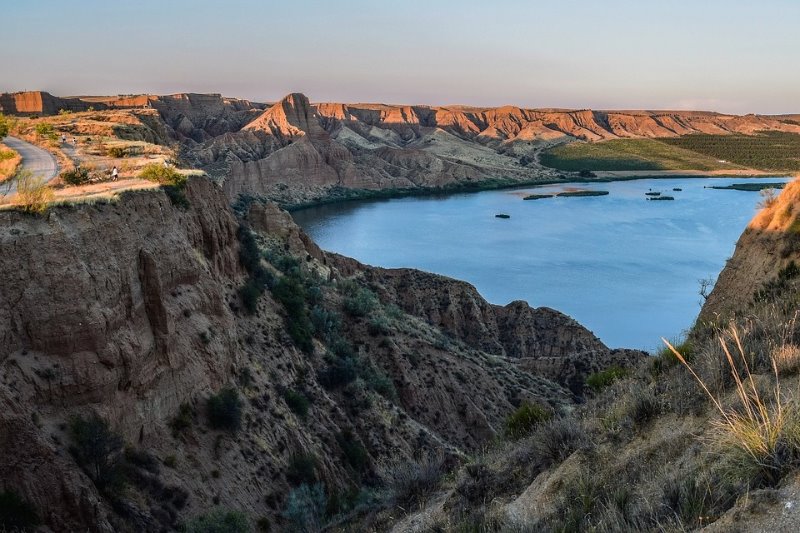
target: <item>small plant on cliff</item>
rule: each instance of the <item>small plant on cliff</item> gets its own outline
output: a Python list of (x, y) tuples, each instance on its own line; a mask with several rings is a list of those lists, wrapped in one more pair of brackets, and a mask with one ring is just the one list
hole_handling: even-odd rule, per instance
[(365, 448), (359, 441), (353, 432), (348, 428), (336, 435), (337, 442), (342, 450), (344, 457), (349, 465), (357, 472), (363, 472), (368, 465), (369, 457)]
[(302, 418), (305, 418), (308, 414), (310, 404), (310, 400), (301, 392), (290, 389), (286, 389), (283, 394), (284, 400), (291, 411)]
[(0, 531), (33, 531), (40, 522), (36, 511), (32, 505), (17, 494), (17, 493), (10, 490), (6, 490), (0, 493)]
[(70, 424), (70, 435), (72, 443), (70, 450), (78, 463), (101, 491), (115, 491), (120, 489), (125, 483), (123, 458), (121, 452), (123, 448), (123, 439), (111, 431), (107, 422), (95, 415), (89, 418), (75, 417)]
[(241, 425), (242, 411), (242, 402), (237, 391), (230, 387), (222, 389), (218, 394), (209, 397), (207, 405), (209, 422), (212, 428), (231, 431), (235, 431), (239, 429)]
[(222, 508), (218, 508), (199, 516), (191, 520), (186, 524), (185, 529), (186, 533), (248, 533), (250, 529), (247, 518), (243, 513)]
[(317, 477), (316, 472), (318, 463), (317, 459), (313, 455), (305, 453), (300, 453), (292, 456), (288, 465), (286, 476), (288, 481), (293, 485), (312, 484), (317, 481)]
[(552, 412), (544, 408), (537, 404), (527, 402), (523, 402), (506, 420), (506, 434), (509, 438), (518, 439), (528, 435), (538, 426), (552, 418)]
[(353, 316), (358, 317), (366, 316), (376, 308), (379, 304), (378, 299), (373, 292), (368, 289), (359, 286), (354, 292), (345, 299), (344, 304), (344, 308), (346, 312)]
[(392, 499), (398, 505), (405, 508), (414, 505), (419, 505), (437, 488), (441, 479), (445, 472), (445, 465), (444, 458), (440, 455), (428, 455), (419, 459), (397, 464), (384, 474)]
[(290, 492), (283, 515), (289, 523), (290, 531), (308, 533), (322, 531), (326, 515), (326, 498), (323, 486), (318, 483), (311, 485), (305, 483)]
[(615, 381), (628, 375), (628, 371), (620, 366), (615, 365), (602, 371), (590, 374), (586, 379), (586, 383), (593, 391), (598, 392), (612, 384)]
[(301, 281), (295, 276), (286, 275), (281, 278), (272, 289), (273, 296), (283, 305), (287, 313), (287, 328), (290, 335), (297, 346), (305, 352), (313, 352), (312, 331), (312, 325), (308, 314), (307, 303), (307, 296), (305, 288)]

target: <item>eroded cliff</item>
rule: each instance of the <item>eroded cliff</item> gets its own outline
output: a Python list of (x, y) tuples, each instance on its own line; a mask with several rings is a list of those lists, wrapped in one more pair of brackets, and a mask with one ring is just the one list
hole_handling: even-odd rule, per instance
[[(336, 495), (381, 490), (401, 464), (430, 455), (451, 466), (503, 433), (507, 416), (525, 401), (555, 412), (567, 411), (583, 390), (557, 374), (549, 379), (527, 369), (522, 360), (591, 358), (577, 379), (608, 363), (610, 352), (592, 334), (556, 311), (531, 309), (519, 301), (504, 308), (487, 304), (469, 284), (421, 272), (372, 268), (321, 251), (293, 222), (288, 214), (272, 204), (252, 203), (237, 221), (221, 188), (205, 178), (195, 177), (183, 191), (189, 207), (175, 206), (163, 191), (126, 192), (115, 202), (54, 207), (41, 217), (8, 210), (0, 213), (0, 402), (0, 487), (31, 503), (44, 523), (54, 530), (169, 530), (215, 506), (241, 511), (250, 520), (284, 527), (288, 494), (300, 485), (318, 483), (327, 493), (332, 514), (350, 509), (356, 499), (330, 500)], [(76, 441), (76, 420), (105, 420), (127, 449), (112, 447), (101, 456), (104, 465), (124, 465), (122, 486), (101, 483)], [(228, 388), (240, 399), (238, 431), (215, 427), (208, 409), (208, 397)]]

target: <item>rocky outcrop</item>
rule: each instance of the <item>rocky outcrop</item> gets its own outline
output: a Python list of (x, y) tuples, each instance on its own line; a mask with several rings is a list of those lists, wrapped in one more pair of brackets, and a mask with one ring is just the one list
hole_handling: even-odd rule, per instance
[(62, 110), (76, 112), (85, 111), (92, 107), (96, 109), (104, 109), (108, 107), (101, 103), (92, 103), (83, 101), (78, 98), (60, 98), (43, 91), (27, 91), (14, 93), (0, 93), (0, 112), (15, 115), (29, 115), (33, 114), (42, 115), (53, 115)]
[(610, 350), (592, 333), (570, 317), (550, 308), (531, 308), (525, 301), (514, 301), (505, 306), (494, 305), (485, 301), (473, 286), (465, 282), (411, 269), (386, 269), (364, 266), (351, 259), (333, 254), (327, 255), (340, 272), (362, 273), (367, 281), (386, 299), (395, 303), (405, 312), (418, 317), (455, 339), (483, 352), (509, 358), (522, 368), (562, 385), (580, 399), (584, 394), (586, 379), (590, 374), (614, 365), (631, 368), (648, 355), (644, 351), (623, 349)]

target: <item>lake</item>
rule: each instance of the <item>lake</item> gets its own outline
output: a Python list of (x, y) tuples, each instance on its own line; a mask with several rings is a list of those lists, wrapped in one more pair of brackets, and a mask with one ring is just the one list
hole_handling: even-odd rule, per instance
[[(552, 307), (575, 318), (611, 347), (641, 348), (652, 351), (661, 347), (660, 337), (677, 338), (695, 321), (702, 299), (699, 293), (701, 279), (716, 278), (730, 256), (743, 229), (756, 212), (759, 192), (709, 189), (704, 187), (755, 181), (747, 178), (670, 178), (597, 183), (576, 183), (438, 196), (344, 203), (304, 209), (293, 213), (295, 219), (323, 249), (334, 251), (368, 264), (385, 267), (412, 267), (471, 282), (488, 301), (503, 305), (514, 300), (525, 300), (531, 305)], [(560, 197), (523, 201), (524, 195), (560, 192), (573, 188), (609, 191), (605, 197)], [(674, 197), (675, 201), (647, 201), (645, 193), (655, 190)], [(769, 178), (769, 181), (788, 181), (792, 178)], [(495, 218), (500, 213), (511, 215), (508, 219)]]

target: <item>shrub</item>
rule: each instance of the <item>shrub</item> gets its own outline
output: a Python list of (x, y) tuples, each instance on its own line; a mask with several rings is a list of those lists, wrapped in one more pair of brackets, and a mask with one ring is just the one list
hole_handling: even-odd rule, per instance
[(378, 306), (378, 300), (374, 293), (368, 289), (359, 287), (352, 295), (347, 297), (344, 302), (344, 309), (351, 315), (357, 317), (365, 316)]
[(233, 431), (238, 430), (241, 424), (242, 408), (242, 403), (237, 391), (231, 387), (223, 388), (218, 394), (210, 396), (207, 405), (209, 421), (212, 428)]
[(561, 463), (577, 450), (587, 444), (588, 440), (586, 430), (574, 418), (559, 418), (542, 423), (536, 433), (532, 444), (535, 452), (545, 466)]
[(15, 179), (17, 183), (17, 191), (20, 203), (25, 211), (33, 213), (42, 213), (46, 210), (49, 203), (53, 201), (54, 195), (53, 190), (47, 185), (43, 177), (35, 177), (28, 171), (23, 169), (16, 175)]
[(239, 290), (239, 296), (245, 309), (249, 314), (253, 314), (257, 311), (258, 301), (262, 291), (258, 285), (257, 282), (252, 279), (248, 279), (245, 283)]
[(595, 173), (587, 169), (582, 169), (578, 172), (578, 176), (587, 178), (590, 177), (596, 177)]
[(444, 462), (443, 457), (430, 455), (418, 460), (414, 460), (397, 465), (385, 475), (392, 498), (398, 505), (408, 508), (411, 504), (421, 504), (437, 488), (444, 473)]
[(316, 471), (317, 467), (317, 459), (312, 454), (299, 454), (293, 455), (289, 463), (286, 476), (288, 481), (293, 485), (312, 484), (317, 481)]
[(250, 531), (249, 525), (246, 516), (240, 512), (218, 508), (210, 512), (196, 517), (188, 522), (185, 527), (186, 533), (246, 533)]
[(54, 135), (54, 129), (52, 124), (45, 122), (41, 122), (36, 124), (34, 128), (36, 134), (40, 136), (44, 136), (48, 137)]
[(310, 403), (309, 399), (301, 392), (295, 391), (291, 389), (286, 389), (283, 394), (284, 400), (291, 411), (302, 418), (305, 418), (308, 414)]
[(616, 365), (602, 371), (590, 374), (586, 379), (586, 383), (593, 391), (598, 392), (608, 386), (615, 381), (628, 375), (628, 371)]
[(0, 140), (8, 135), (11, 128), (11, 124), (9, 119), (4, 114), (0, 113)]
[(381, 335), (385, 335), (391, 332), (388, 320), (383, 314), (377, 314), (372, 316), (368, 324), (368, 331), (370, 335), (374, 336)]
[(369, 458), (366, 450), (349, 428), (336, 435), (336, 439), (348, 464), (357, 472), (363, 472), (367, 466)]
[(120, 453), (123, 447), (123, 439), (111, 431), (107, 423), (96, 415), (86, 419), (79, 417), (73, 418), (70, 424), (70, 435), (72, 443), (70, 450), (78, 463), (101, 491), (114, 491), (120, 489), (124, 484), (124, 468)]
[(186, 176), (180, 173), (171, 167), (166, 167), (161, 164), (156, 163), (152, 163), (143, 167), (139, 174), (139, 178), (165, 185), (175, 186), (180, 188), (184, 186), (187, 180)]
[(71, 170), (64, 171), (60, 175), (61, 178), (66, 184), (75, 186), (84, 184), (89, 181), (89, 173), (88, 169), (79, 166)]
[(126, 157), (128, 153), (125, 147), (118, 146), (112, 146), (107, 149), (107, 156), (115, 158), (122, 158)]
[(311, 332), (312, 328), (306, 305), (306, 291), (301, 282), (295, 276), (283, 276), (272, 289), (273, 296), (283, 305), (287, 313), (287, 325), (288, 331), (293, 340), (302, 351), (309, 352), (313, 351), (313, 345)]
[(0, 493), (0, 531), (30, 531), (35, 529), (40, 523), (39, 518), (35, 510), (31, 504), (20, 497), (17, 493), (10, 490), (5, 490)]
[(175, 437), (191, 427), (194, 415), (194, 410), (190, 403), (184, 403), (180, 406), (178, 414), (170, 421), (170, 426)]
[(325, 520), (326, 500), (324, 489), (321, 484), (317, 483), (310, 485), (305, 483), (290, 492), (283, 515), (287, 519), (291, 531), (307, 533), (321, 531)]
[(318, 375), (318, 379), (323, 386), (328, 389), (335, 389), (347, 385), (358, 377), (358, 364), (355, 358), (349, 357), (335, 359), (323, 370)]
[(507, 418), (505, 426), (506, 428), (506, 434), (509, 438), (516, 439), (529, 435), (538, 425), (549, 420), (552, 416), (552, 412), (540, 406), (540, 405), (527, 402), (523, 402), (518, 409)]
[(341, 318), (339, 314), (334, 311), (330, 311), (318, 305), (313, 307), (310, 314), (310, 318), (315, 335), (327, 343), (331, 342), (341, 326)]

